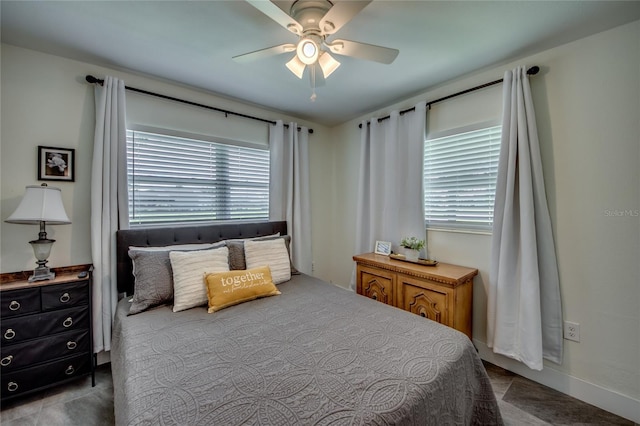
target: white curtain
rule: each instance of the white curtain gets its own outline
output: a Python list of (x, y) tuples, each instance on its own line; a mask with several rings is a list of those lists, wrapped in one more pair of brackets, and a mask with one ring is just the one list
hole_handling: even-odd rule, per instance
[(302, 273), (312, 274), (311, 219), (309, 184), (309, 167), (308, 152), (309, 132), (307, 127), (300, 127), (299, 131), (296, 122), (288, 122), (288, 129), (281, 120), (278, 120), (270, 129), (269, 137), (270, 151), (270, 210), (269, 214), (270, 220), (286, 220), (288, 232), (291, 237), (291, 253), (293, 265)]
[[(356, 223), (355, 254), (373, 252), (375, 240), (390, 241), (396, 248), (403, 237), (413, 236), (426, 240), (423, 179), (424, 144), (426, 125), (426, 104), (422, 103), (415, 106), (415, 110), (401, 115), (397, 110), (391, 113), (390, 118), (379, 122), (377, 118), (371, 118), (369, 126), (364, 120), (361, 130), (361, 148)], [(351, 288), (355, 290), (355, 268), (351, 281)]]
[(563, 347), (562, 336), (562, 312), (557, 264), (551, 224), (546, 198), (534, 109), (526, 68), (520, 67), (505, 73), (503, 87), (503, 122), (501, 148), (496, 189), (488, 302), (488, 344), (494, 352), (518, 360), (532, 369), (539, 370), (543, 369), (543, 358), (561, 364)]
[(96, 119), (92, 170), (91, 193), (91, 245), (94, 270), (93, 279), (93, 336), (94, 352), (110, 351), (112, 323), (118, 298), (116, 278), (116, 254), (115, 231), (129, 228), (128, 211), (126, 150), (125, 93), (125, 86), (123, 81), (107, 76), (104, 80), (104, 85), (95, 85), (95, 103)]

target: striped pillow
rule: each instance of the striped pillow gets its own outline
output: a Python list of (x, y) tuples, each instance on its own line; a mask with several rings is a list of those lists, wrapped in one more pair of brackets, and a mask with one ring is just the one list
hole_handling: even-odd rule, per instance
[(246, 269), (251, 269), (266, 265), (270, 268), (273, 281), (276, 285), (291, 279), (291, 268), (289, 256), (284, 239), (278, 239), (261, 241), (249, 240), (244, 242), (244, 248), (246, 264)]
[(204, 277), (208, 273), (229, 271), (227, 246), (215, 249), (185, 252), (173, 251), (169, 253), (173, 272), (174, 288), (174, 301), (173, 312), (176, 312), (207, 304), (208, 300)]

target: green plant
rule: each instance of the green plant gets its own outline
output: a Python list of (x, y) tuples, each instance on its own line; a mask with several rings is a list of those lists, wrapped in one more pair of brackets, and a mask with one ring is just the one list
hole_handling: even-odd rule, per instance
[(415, 237), (406, 237), (401, 240), (401, 241), (400, 245), (405, 248), (410, 249), (417, 250), (421, 250), (425, 245), (425, 241), (419, 239)]

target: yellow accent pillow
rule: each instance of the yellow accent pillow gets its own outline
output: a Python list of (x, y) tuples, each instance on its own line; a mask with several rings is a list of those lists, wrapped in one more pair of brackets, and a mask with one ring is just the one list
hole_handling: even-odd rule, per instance
[(209, 306), (208, 313), (212, 313), (230, 306), (259, 298), (281, 294), (273, 283), (269, 265), (252, 269), (207, 274), (205, 277)]

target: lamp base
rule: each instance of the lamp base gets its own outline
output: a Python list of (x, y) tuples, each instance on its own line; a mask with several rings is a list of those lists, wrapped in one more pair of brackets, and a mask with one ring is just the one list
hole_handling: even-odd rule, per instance
[(28, 282), (33, 282), (37, 281), (54, 279), (55, 277), (55, 273), (51, 271), (48, 267), (44, 266), (40, 266), (34, 269), (34, 274), (28, 278)]

